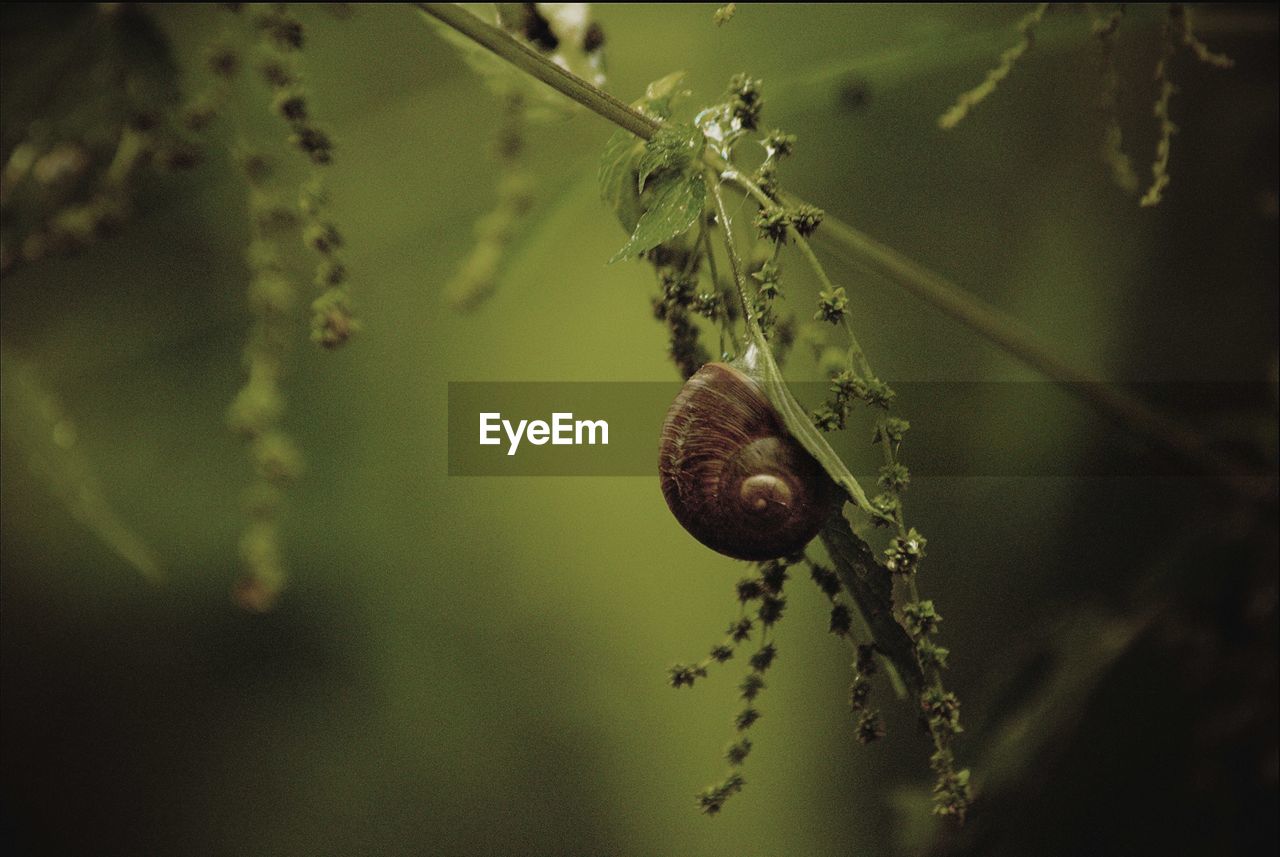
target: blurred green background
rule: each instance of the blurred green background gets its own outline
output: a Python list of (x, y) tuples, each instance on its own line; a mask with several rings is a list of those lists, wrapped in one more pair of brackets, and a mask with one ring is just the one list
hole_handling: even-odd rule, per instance
[[(664, 332), (651, 318), (652, 273), (639, 263), (604, 266), (626, 237), (598, 200), (594, 170), (611, 126), (586, 112), (530, 127), (528, 160), (541, 194), (494, 297), (470, 315), (449, 311), (440, 295), (495, 194), (489, 144), (501, 120), (496, 97), (411, 7), (361, 7), (347, 19), (301, 5), (311, 108), (338, 141), (330, 183), (364, 329), (345, 350), (325, 354), (299, 339), (284, 422), (306, 455), (307, 475), (291, 492), (284, 534), (291, 583), (274, 612), (251, 616), (230, 603), (248, 464), (223, 415), (241, 380), (248, 232), (242, 183), (218, 144), (198, 171), (145, 184), (129, 228), (81, 254), (17, 268), (3, 277), (3, 352), (61, 400), (113, 509), (162, 559), (168, 578), (151, 585), (83, 526), (29, 463), (40, 430), (6, 398), (2, 494), (3, 836), (22, 853), (237, 855), (463, 854), (762, 855), (1249, 853), (1276, 841), (1276, 509), (1242, 505), (1193, 478), (924, 478), (906, 501), (930, 548), (920, 585), (938, 603), (968, 730), (959, 748), (984, 801), (964, 834), (928, 816), (928, 741), (882, 687), (889, 737), (860, 747), (846, 705), (849, 651), (827, 633), (824, 600), (804, 579), (794, 580), (743, 791), (717, 819), (700, 816), (691, 795), (720, 776), (739, 674), (733, 664), (690, 692), (667, 687), (665, 667), (700, 655), (735, 614), (731, 588), (744, 567), (701, 548), (669, 515), (654, 478), (450, 478), (445, 474), (448, 381), (672, 380)], [(799, 134), (798, 154), (783, 167), (785, 186), (1016, 315), (1099, 380), (1274, 385), (1277, 336), (1277, 12), (1260, 6), (1203, 11), (1200, 35), (1238, 60), (1229, 72), (1177, 58), (1172, 184), (1161, 207), (1144, 209), (1113, 185), (1101, 160), (1100, 72), (1086, 14), (1055, 8), (1011, 77), (951, 133), (935, 119), (1014, 42), (1022, 7), (742, 5), (728, 26), (712, 26), (712, 5), (600, 5), (611, 91), (631, 101), (649, 81), (685, 68), (694, 103), (712, 103), (735, 71), (764, 78), (766, 122)], [(847, 287), (862, 344), (884, 377), (901, 381), (1036, 381), (1016, 360), (898, 290), (827, 253), (832, 274)], [(1021, 461), (1105, 470), (1115, 430), (1065, 396), (1043, 412), (952, 411), (904, 400), (904, 414)], [(42, 104), (28, 89), (75, 72), (75, 55), (22, 76), (96, 11), (4, 6), (5, 146)], [(1157, 134), (1150, 113), (1164, 7), (1130, 7), (1117, 45), (1125, 142), (1144, 181)], [(1275, 400), (1181, 403), (1163, 403), (1273, 469)], [(148, 6), (184, 75), (197, 79), (220, 9)], [(232, 105), (254, 132), (286, 149), (266, 104)], [(787, 306), (807, 316), (814, 285), (796, 275)], [(788, 373), (811, 380), (817, 369), (799, 351)], [(930, 456), (907, 443), (907, 463)]]

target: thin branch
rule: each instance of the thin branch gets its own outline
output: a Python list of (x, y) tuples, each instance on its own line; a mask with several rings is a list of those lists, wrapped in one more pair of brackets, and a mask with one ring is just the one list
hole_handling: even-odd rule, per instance
[(729, 262), (735, 288), (740, 299), (749, 341), (761, 345), (764, 341), (764, 337), (752, 309), (752, 305), (746, 293), (744, 267), (739, 257), (733, 237), (731, 221), (721, 193), (719, 189), (719, 177), (714, 175), (707, 178), (716, 204), (716, 213), (721, 227), (724, 231), (726, 252)]
[(846, 251), (866, 267), (972, 329), (1050, 379), (1125, 430), (1153, 441), (1198, 471), (1213, 476), (1246, 496), (1261, 498), (1274, 491), (1274, 481), (1213, 449), (1204, 435), (1163, 414), (1113, 384), (1098, 381), (1051, 352), (1031, 330), (1010, 315), (962, 291), (953, 283), (835, 218), (827, 216), (818, 234)]
[(414, 3), (417, 8), (479, 44), (503, 59), (596, 113), (646, 141), (661, 127), (660, 123), (552, 62), (513, 38), (501, 29), (482, 20), (457, 4), (445, 3)]

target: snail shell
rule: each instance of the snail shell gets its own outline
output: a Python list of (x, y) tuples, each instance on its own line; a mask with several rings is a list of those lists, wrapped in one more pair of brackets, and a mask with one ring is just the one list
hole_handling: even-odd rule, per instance
[(754, 379), (730, 364), (708, 362), (689, 379), (667, 413), (661, 437), (659, 468), (662, 489), (669, 508), (685, 529), (708, 548), (737, 559), (761, 561), (799, 552), (819, 531), (839, 505), (839, 489), (813, 457), (787, 431), (782, 419)]

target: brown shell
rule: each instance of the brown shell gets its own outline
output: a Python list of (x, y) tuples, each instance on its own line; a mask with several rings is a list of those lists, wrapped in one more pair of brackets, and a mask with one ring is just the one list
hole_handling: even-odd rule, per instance
[(793, 438), (755, 380), (725, 362), (704, 364), (686, 383), (667, 413), (661, 437), (659, 467), (662, 489), (668, 505), (680, 524), (703, 544), (720, 553), (743, 560), (760, 561), (797, 553), (812, 539), (838, 506), (838, 488), (812, 456)]

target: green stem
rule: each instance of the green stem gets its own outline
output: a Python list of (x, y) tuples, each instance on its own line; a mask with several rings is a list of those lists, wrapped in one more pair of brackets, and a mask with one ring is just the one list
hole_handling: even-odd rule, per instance
[[(873, 381), (876, 376), (856, 336), (849, 314), (845, 312), (841, 320), (850, 344), (851, 363), (855, 365), (865, 381)], [(818, 278), (826, 292), (833, 292), (835, 287), (814, 253), (807, 239), (793, 226), (789, 226), (788, 230), (796, 245)]]
[[(1253, 499), (1262, 499), (1275, 491), (1274, 479), (1258, 473), (1238, 460), (1212, 449), (1208, 438), (1179, 421), (1160, 413), (1138, 398), (1113, 385), (1093, 380), (1087, 373), (1054, 354), (1033, 331), (1017, 319), (959, 288), (952, 282), (866, 235), (852, 226), (828, 215), (819, 231), (826, 241), (849, 254), (856, 262), (956, 320), (1018, 358), (1127, 432), (1154, 441), (1166, 452), (1240, 494)], [(801, 200), (784, 196), (789, 204), (799, 204)]]
[[(703, 248), (713, 286), (717, 294), (732, 300), (731, 289), (723, 288), (717, 269), (710, 231), (706, 229), (705, 222), (700, 228), (699, 240)], [(733, 322), (726, 308), (720, 323), (720, 333), (721, 355), (722, 359), (734, 359), (737, 355), (736, 340), (733, 329)]]
[(552, 62), (497, 27), (487, 23), (456, 4), (440, 3), (414, 3), (415, 7), (484, 47), (508, 62), (603, 117), (647, 141), (661, 127), (660, 123)]
[(719, 185), (718, 177), (714, 176), (707, 176), (716, 204), (717, 216), (725, 234), (725, 244), (733, 281), (742, 306), (748, 341), (756, 345), (761, 351), (768, 351), (763, 333), (752, 311), (751, 302), (747, 296), (742, 264), (733, 238), (731, 221), (728, 214)]

